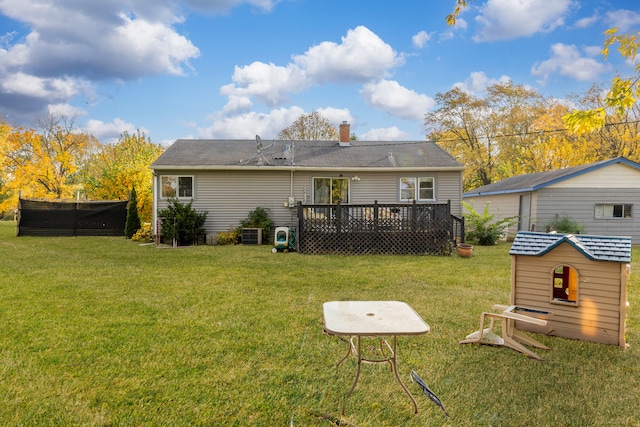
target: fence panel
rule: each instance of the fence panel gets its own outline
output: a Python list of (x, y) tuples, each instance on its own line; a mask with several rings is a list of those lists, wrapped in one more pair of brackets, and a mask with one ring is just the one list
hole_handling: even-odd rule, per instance
[(127, 212), (127, 201), (91, 201), (75, 202), (19, 199), (18, 236), (124, 236), (124, 230)]

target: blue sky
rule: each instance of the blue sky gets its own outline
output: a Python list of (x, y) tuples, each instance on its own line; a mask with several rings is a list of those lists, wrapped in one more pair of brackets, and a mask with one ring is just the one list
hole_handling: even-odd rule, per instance
[(452, 11), (456, 0), (350, 1), (339, 0), (0, 0), (0, 116), (13, 125), (35, 126), (36, 120), (52, 113), (73, 118), (75, 125), (92, 133), (105, 143), (113, 141), (123, 132), (144, 131), (154, 142), (167, 145), (177, 138), (272, 138), (302, 114), (318, 111), (337, 125), (344, 120), (351, 122), (351, 131), (362, 140), (424, 140), (423, 115), (434, 108), (434, 96), (457, 86), (479, 96), (489, 84), (507, 80), (532, 87), (545, 96), (563, 98), (573, 93), (584, 93), (593, 83), (607, 84), (615, 74), (631, 75), (634, 67), (614, 53), (605, 62), (600, 54), (606, 28), (618, 27), (622, 32), (640, 31), (640, 3), (636, 0), (475, 0), (460, 16), (456, 28), (447, 27), (444, 17)]

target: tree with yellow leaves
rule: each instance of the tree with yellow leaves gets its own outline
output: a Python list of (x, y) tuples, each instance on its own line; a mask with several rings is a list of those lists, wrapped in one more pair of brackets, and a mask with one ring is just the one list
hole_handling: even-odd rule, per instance
[[(607, 124), (607, 120), (613, 116), (624, 117), (632, 110), (640, 97), (640, 62), (635, 67), (635, 77), (623, 78), (619, 76), (614, 77), (601, 105), (597, 107), (584, 110), (577, 110), (564, 117), (567, 127), (573, 132), (579, 134), (590, 132), (603, 128)], [(611, 46), (617, 45), (619, 54), (631, 63), (635, 62), (640, 44), (639, 40), (640, 32), (636, 33), (619, 34), (617, 28), (606, 30), (605, 35), (604, 47), (601, 53), (606, 61), (609, 55)]]
[(517, 161), (518, 167), (513, 169), (514, 175), (526, 174), (553, 170), (570, 167), (592, 162), (596, 160), (595, 145), (592, 138), (567, 133), (564, 127), (563, 116), (569, 112), (569, 108), (565, 103), (548, 101), (546, 110), (535, 120), (533, 127), (535, 136), (529, 145), (523, 146)]
[(26, 198), (63, 199), (74, 198), (81, 185), (76, 171), (89, 151), (98, 143), (94, 137), (75, 128), (73, 121), (65, 117), (50, 115), (38, 121), (38, 129), (29, 129), (23, 128), (13, 129), (0, 139), (0, 170), (4, 180), (4, 191), (7, 197), (0, 205), (0, 211), (6, 212), (16, 208), (19, 195)]
[(459, 88), (455, 88), (445, 93), (439, 93), (435, 96), (436, 108), (425, 116), (425, 124), (429, 138), (434, 140), (458, 160), (466, 166), (463, 185), (466, 190), (489, 184), (498, 180), (512, 176), (523, 148), (531, 144), (535, 137), (534, 122), (544, 111), (544, 98), (535, 91), (524, 86), (508, 82), (494, 84), (487, 88), (486, 95), (481, 97), (465, 92)]
[(91, 156), (82, 172), (85, 193), (90, 199), (104, 200), (127, 199), (134, 186), (137, 194), (138, 211), (143, 222), (151, 222), (152, 214), (152, 176), (150, 165), (164, 150), (162, 146), (152, 143), (150, 139), (139, 131), (135, 134), (123, 133), (117, 143), (100, 146)]

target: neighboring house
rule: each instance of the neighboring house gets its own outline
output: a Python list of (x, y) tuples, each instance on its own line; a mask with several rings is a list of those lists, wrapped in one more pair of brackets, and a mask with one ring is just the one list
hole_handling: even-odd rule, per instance
[(341, 141), (263, 141), (258, 137), (254, 140), (176, 140), (151, 166), (153, 173), (154, 232), (157, 225), (157, 211), (167, 206), (167, 198), (173, 196), (186, 203), (192, 200), (194, 209), (208, 212), (206, 226), (207, 234), (214, 234), (234, 228), (257, 207), (267, 208), (276, 226), (294, 226), (297, 219), (296, 204), (328, 204), (403, 203), (450, 203), (452, 215), (460, 215), (462, 194), (461, 177), (463, 166), (435, 143), (426, 141), (410, 142), (387, 142), (349, 141), (349, 125), (344, 123), (340, 127)]
[(630, 236), (635, 244), (640, 242), (640, 164), (622, 157), (574, 167), (513, 177), (463, 193), (463, 200), (474, 207), (476, 211), (482, 212), (486, 203), (490, 203), (489, 212), (496, 215), (496, 219), (512, 216), (519, 216), (519, 222), (508, 230), (509, 235), (515, 235), (518, 230), (533, 231), (547, 231), (547, 227), (556, 219), (566, 217), (580, 225), (580, 232), (593, 235), (607, 235)]

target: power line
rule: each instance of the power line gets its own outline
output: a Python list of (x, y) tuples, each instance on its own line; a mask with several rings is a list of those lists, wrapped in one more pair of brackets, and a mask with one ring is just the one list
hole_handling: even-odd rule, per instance
[[(535, 135), (540, 135), (544, 134), (553, 133), (568, 132), (568, 129), (564, 128), (558, 128), (560, 129), (555, 129), (539, 130), (530, 132), (526, 132), (509, 134), (504, 134), (492, 136), (478, 136), (477, 139), (492, 139), (513, 137), (517, 137)], [(631, 121), (626, 121), (607, 123), (602, 126), (606, 127), (618, 125), (635, 124), (640, 123), (640, 120), (629, 120)], [(436, 141), (443, 141), (447, 142), (452, 141), (461, 141), (465, 139), (461, 138), (443, 138)]]

